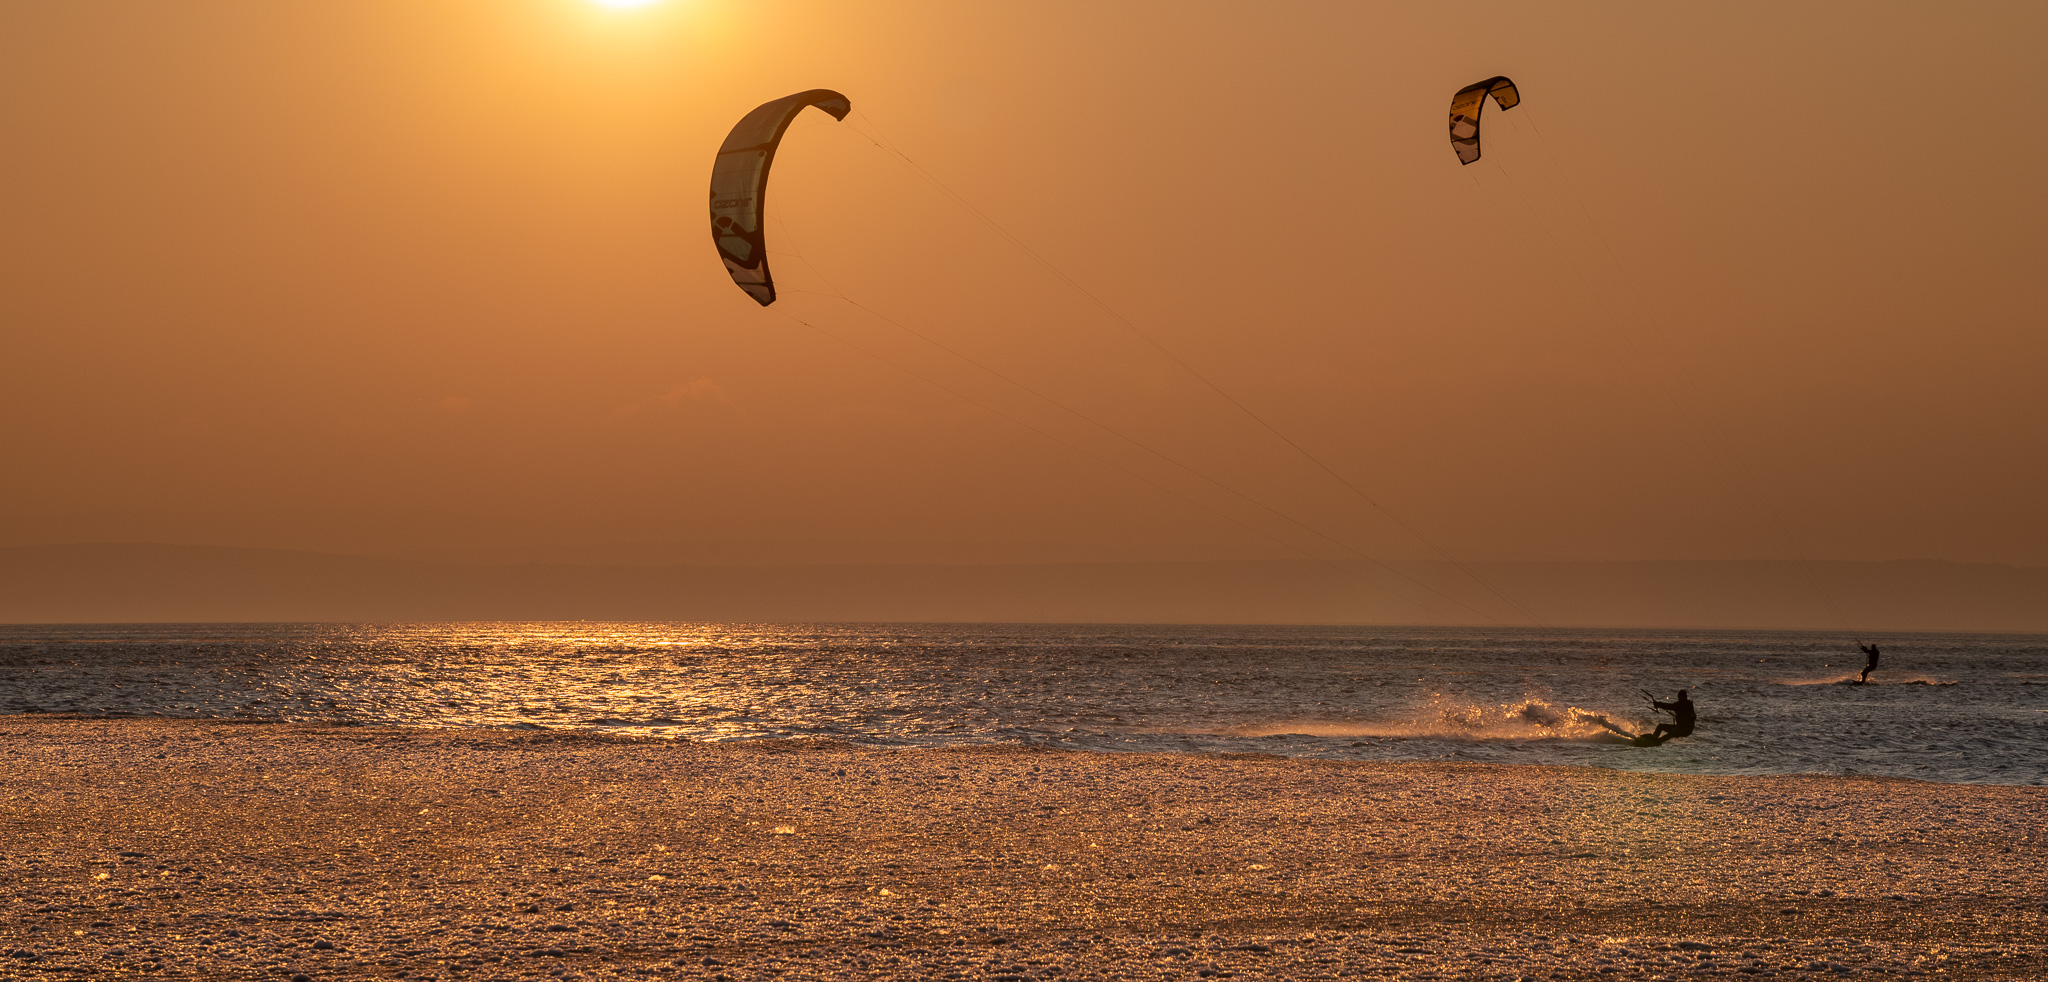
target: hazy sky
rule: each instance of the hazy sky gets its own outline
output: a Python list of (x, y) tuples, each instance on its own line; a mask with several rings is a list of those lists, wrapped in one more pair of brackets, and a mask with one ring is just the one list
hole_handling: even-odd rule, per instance
[[(1930, 558), (2048, 564), (2048, 331), (2043, 331), (2048, 7), (2040, 4), (1388, 4), (815, 2), (683, 0), (612, 11), (583, 0), (69, 0), (0, 6), (0, 545), (140, 541), (539, 560), (1016, 560), (1428, 555), (1386, 512), (1467, 559)], [(734, 120), (760, 102), (817, 85), (846, 92), (858, 112), (843, 124), (811, 111), (790, 131), (771, 181), (769, 241), (784, 300), (764, 311), (731, 285), (709, 244), (704, 200), (712, 154)], [(1376, 512), (869, 138), (884, 141), (1384, 506)], [(1444, 135), (1451, 92), (1495, 73), (1521, 85), (1523, 108), (1486, 116), (1485, 160), (1460, 169)], [(1023, 384), (995, 377), (832, 295), (844, 295)], [(1187, 465), (1208, 481), (1093, 426), (1085, 416)]]

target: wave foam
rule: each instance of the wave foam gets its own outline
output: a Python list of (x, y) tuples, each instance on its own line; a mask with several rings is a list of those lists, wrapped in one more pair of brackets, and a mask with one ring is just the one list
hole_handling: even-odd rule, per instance
[(1843, 676), (1830, 676), (1803, 679), (1781, 680), (1773, 684), (1792, 686), (1835, 685), (1904, 686), (1952, 686), (1958, 684), (1958, 680), (1946, 680), (1923, 676), (1879, 678), (1873, 678), (1866, 682), (1860, 681), (1857, 673)]
[(1250, 737), (1293, 735), (1336, 738), (1374, 738), (1496, 741), (1570, 740), (1600, 742), (1636, 732), (1614, 723), (1606, 714), (1574, 706), (1557, 706), (1540, 699), (1529, 699), (1514, 703), (1486, 704), (1436, 695), (1405, 718), (1383, 722), (1308, 720), (1239, 725), (1222, 730), (1220, 735)]

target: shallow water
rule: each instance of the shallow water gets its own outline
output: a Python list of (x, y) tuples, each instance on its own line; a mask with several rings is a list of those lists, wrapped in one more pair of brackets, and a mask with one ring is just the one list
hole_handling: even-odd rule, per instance
[[(635, 623), (0, 626), (0, 713), (55, 712), (450, 726), (585, 728), (711, 740), (812, 736), (875, 744), (1021, 743), (1107, 751), (1250, 752), (1346, 759), (1483, 761), (1719, 774), (1821, 773), (1882, 775), (1954, 782), (2048, 784), (2048, 636), (1916, 635), (1884, 639), (1885, 660), (1868, 685), (1849, 685), (1863, 661), (1847, 638), (1787, 632), (1497, 631), (1352, 628), (951, 625), (722, 625)], [(1650, 750), (1614, 745), (1599, 720), (1636, 732), (1656, 723), (1640, 688), (1664, 697), (1689, 688), (1701, 716), (1696, 735)]]

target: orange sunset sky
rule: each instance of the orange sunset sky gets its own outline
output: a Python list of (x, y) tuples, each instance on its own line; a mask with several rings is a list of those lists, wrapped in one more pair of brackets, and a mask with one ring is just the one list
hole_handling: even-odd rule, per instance
[[(399, 557), (566, 562), (1139, 560), (1432, 555), (1392, 514), (1461, 559), (1933, 559), (2048, 565), (2048, 332), (2043, 310), (2048, 95), (2036, 81), (2048, 23), (2044, 4), (998, 3), (671, 0), (619, 10), (580, 0), (72, 0), (0, 5), (0, 543), (146, 542), (290, 548)], [(847, 93), (857, 112), (842, 124), (810, 111), (789, 131), (771, 181), (769, 243), (783, 300), (763, 310), (732, 286), (705, 233), (711, 155), (736, 118), (762, 101), (820, 85)], [(1386, 507), (1376, 512), (875, 142), (884, 142)], [(1498, 73), (1522, 87), (1523, 108), (1485, 116), (1485, 160), (1461, 169), (1444, 136), (1452, 91)], [(834, 296), (844, 295), (1023, 384), (1016, 387)], [(1212, 484), (1082, 420), (1084, 415), (1216, 480)]]

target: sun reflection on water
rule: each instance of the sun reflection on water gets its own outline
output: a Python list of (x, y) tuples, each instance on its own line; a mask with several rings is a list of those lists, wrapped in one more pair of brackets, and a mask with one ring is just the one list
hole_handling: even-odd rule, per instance
[[(577, 623), (0, 627), (0, 713), (63, 712), (430, 726), (577, 729), (702, 740), (820, 737), (897, 747), (1006, 742), (1089, 749), (1187, 752), (1252, 751), (1368, 759), (1482, 760), (1748, 773), (1842, 770), (2024, 783), (2048, 778), (2048, 755), (2033, 694), (2048, 645), (2004, 639), (1948, 639), (1914, 653), (1917, 665), (1946, 684), (1854, 687), (1804, 685), (1805, 676), (1771, 668), (1822, 650), (1827, 640), (1787, 633), (1719, 636), (1292, 628)], [(1699, 735), (1649, 752), (1615, 747), (1601, 720), (1644, 731), (1654, 722), (1637, 688), (1651, 677), (1690, 680), (1703, 714)], [(1870, 730), (1870, 719), (1896, 720), (1895, 730)]]

